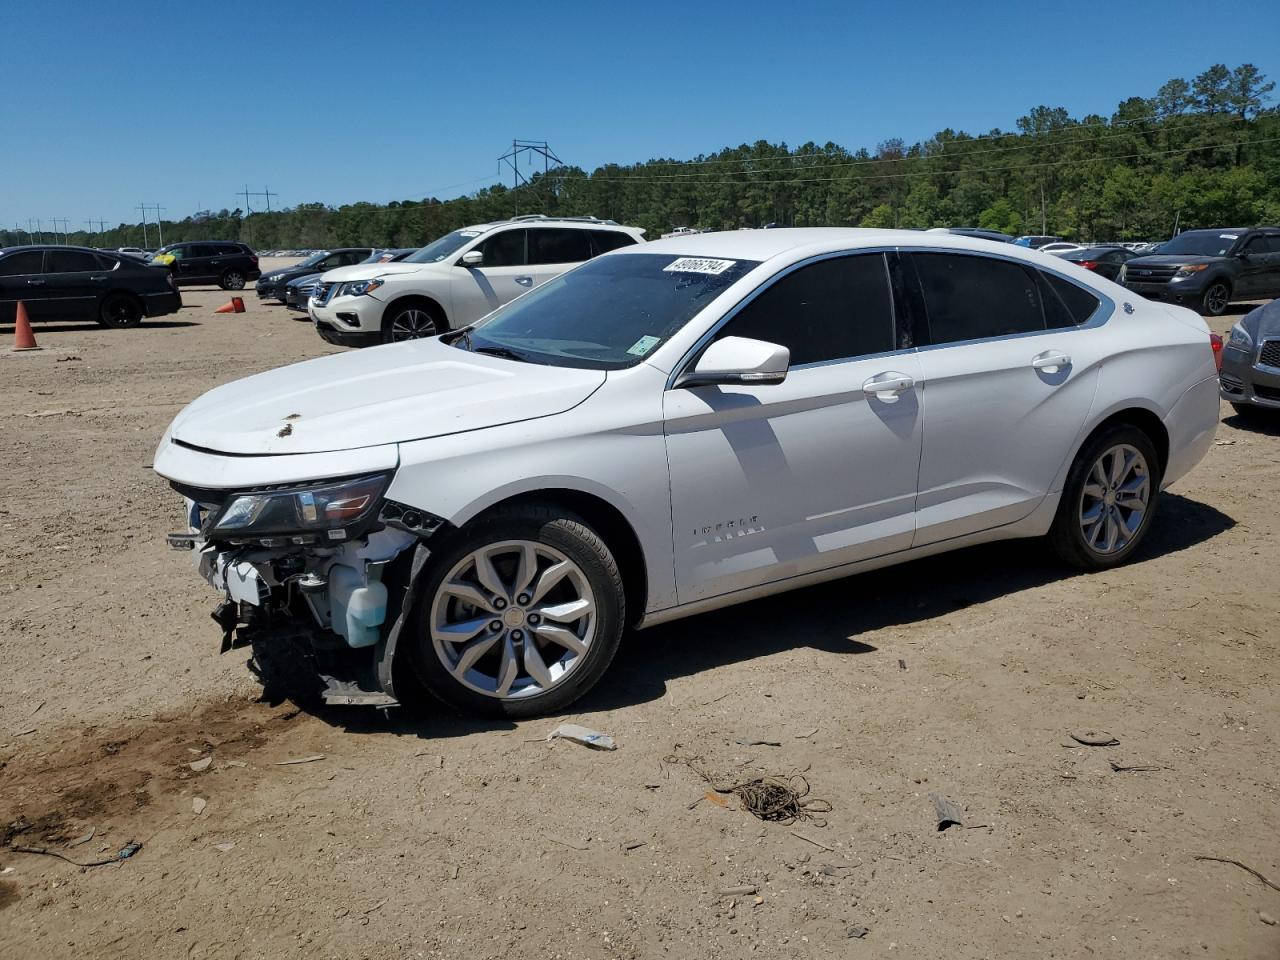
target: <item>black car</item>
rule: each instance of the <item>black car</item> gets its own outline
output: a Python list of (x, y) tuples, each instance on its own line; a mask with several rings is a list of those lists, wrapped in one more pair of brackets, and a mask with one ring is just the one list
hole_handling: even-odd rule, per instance
[[(286, 285), (285, 303), (290, 310), (301, 312), (305, 316), (294, 319), (308, 319), (308, 301), (315, 291), (323, 271), (314, 271), (290, 280)], [(374, 249), (362, 263), (399, 262), (419, 248), (396, 248), (394, 249)]]
[(175, 313), (183, 305), (171, 273), (123, 255), (70, 246), (24, 246), (0, 248), (0, 323), (14, 323), (18, 301), (24, 302), (28, 317), (32, 322), (91, 320), (110, 328), (136, 326), (144, 318)]
[(1114, 281), (1118, 277), (1122, 267), (1138, 255), (1122, 247), (1114, 246), (1091, 246), (1056, 254), (1061, 259), (1069, 261)]
[(1157, 254), (1136, 257), (1126, 263), (1119, 281), (1127, 288), (1147, 298), (1182, 304), (1210, 317), (1224, 314), (1232, 301), (1280, 297), (1280, 227), (1253, 228), (1221, 228), (1186, 231), (1161, 245)]
[(157, 251), (151, 263), (169, 268), (178, 284), (190, 284), (213, 283), (225, 290), (241, 290), (249, 282), (261, 276), (257, 254), (244, 243), (223, 241), (189, 241), (166, 245)]
[(259, 299), (269, 298), (286, 302), (286, 285), (292, 280), (305, 275), (324, 272), (328, 270), (360, 263), (366, 260), (372, 252), (371, 248), (343, 248), (315, 252), (297, 264), (262, 275), (255, 286)]
[(1255, 308), (1232, 327), (1224, 344), (1220, 374), (1221, 396), (1232, 404), (1237, 413), (1248, 416), (1263, 409), (1280, 416), (1280, 299), (1267, 305)]

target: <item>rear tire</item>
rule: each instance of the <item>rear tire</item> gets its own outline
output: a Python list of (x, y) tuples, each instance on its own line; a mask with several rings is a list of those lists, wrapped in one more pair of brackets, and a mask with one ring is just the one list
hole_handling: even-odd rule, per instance
[(592, 688), (608, 668), (618, 648), (625, 621), (625, 599), (621, 573), (607, 544), (579, 517), (562, 509), (532, 505), (501, 510), (460, 530), (434, 552), (424, 580), (405, 649), (417, 677), (433, 696), (466, 714), (510, 718), (537, 717), (562, 710)]
[(1071, 466), (1048, 540), (1053, 550), (1064, 562), (1083, 570), (1106, 570), (1125, 562), (1143, 540), (1152, 523), (1159, 494), (1162, 468), (1154, 445), (1146, 433), (1132, 424), (1119, 423), (1098, 432), (1085, 443)]
[(1215, 280), (1209, 286), (1203, 295), (1199, 312), (1206, 316), (1217, 317), (1223, 315), (1231, 304), (1231, 289), (1227, 281)]
[(100, 305), (98, 323), (107, 328), (124, 328), (137, 326), (141, 323), (144, 313), (142, 305), (134, 296), (122, 293), (115, 293), (107, 296)]
[(225, 290), (241, 290), (245, 288), (246, 282), (245, 275), (239, 270), (232, 269), (223, 272), (219, 280), (219, 286)]

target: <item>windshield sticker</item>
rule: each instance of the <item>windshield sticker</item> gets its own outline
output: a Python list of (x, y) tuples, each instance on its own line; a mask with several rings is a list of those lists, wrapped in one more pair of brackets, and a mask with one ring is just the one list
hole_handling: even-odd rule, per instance
[(720, 275), (735, 265), (736, 261), (729, 260), (705, 258), (685, 257), (676, 260), (664, 268), (664, 272), (676, 272)]
[(1225, 239), (1234, 240), (1238, 239), (1239, 235), (1233, 234), (1220, 234), (1219, 237), (1221, 239)]
[(477, 231), (460, 231), (461, 236), (469, 238), (473, 238), (481, 235), (481, 232)]
[(646, 354), (659, 342), (660, 338), (654, 336), (646, 335), (637, 340), (627, 351), (629, 355), (642, 356)]

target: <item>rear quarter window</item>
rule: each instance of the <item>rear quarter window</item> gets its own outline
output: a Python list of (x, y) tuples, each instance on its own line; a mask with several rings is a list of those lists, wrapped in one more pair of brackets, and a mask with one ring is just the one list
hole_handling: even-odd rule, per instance
[(636, 244), (636, 239), (623, 231), (598, 230), (591, 232), (595, 247), (596, 254), (600, 254), (624, 247)]
[(1047, 289), (1045, 300), (1048, 327), (1063, 327), (1083, 324), (1091, 318), (1100, 305), (1100, 300), (1094, 295), (1078, 285), (1052, 274), (1042, 273)]

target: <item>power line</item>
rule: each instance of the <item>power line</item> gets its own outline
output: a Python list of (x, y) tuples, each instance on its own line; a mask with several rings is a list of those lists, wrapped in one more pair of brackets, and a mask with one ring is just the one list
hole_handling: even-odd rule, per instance
[(1015, 170), (1023, 170), (1104, 161), (1110, 161), (1187, 153), (1203, 150), (1241, 147), (1280, 142), (1280, 136), (1232, 143), (1203, 144), (1192, 147), (1109, 156), (1081, 158), (993, 167), (966, 168), (954, 170), (905, 171), (897, 173), (880, 175), (841, 177), (749, 179), (721, 180), (699, 179), (673, 179), (664, 175), (608, 178), (589, 175), (551, 175), (552, 179), (562, 182), (608, 182), (686, 184), (691, 186), (728, 184), (757, 185), (846, 181), (867, 181), (919, 176), (955, 176)]

